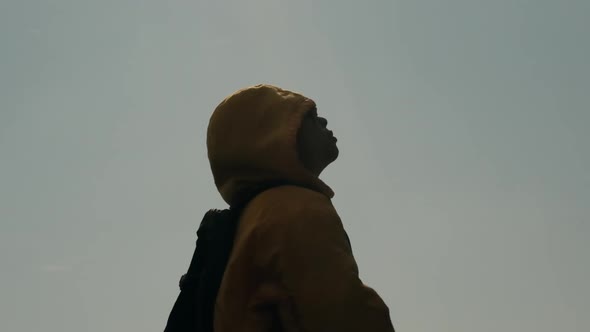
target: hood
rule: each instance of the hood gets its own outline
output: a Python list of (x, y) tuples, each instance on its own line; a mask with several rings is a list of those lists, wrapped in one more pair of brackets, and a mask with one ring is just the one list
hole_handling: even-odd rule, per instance
[(246, 197), (260, 189), (279, 183), (298, 185), (317, 191), (331, 198), (335, 195), (330, 187), (306, 169), (299, 159), (297, 151), (297, 133), (305, 113), (316, 106), (314, 102), (300, 94), (269, 85), (257, 85), (240, 90), (229, 96), (220, 103), (212, 114), (207, 131), (207, 142), (208, 156), (215, 183), (223, 199), (231, 206), (237, 205)]

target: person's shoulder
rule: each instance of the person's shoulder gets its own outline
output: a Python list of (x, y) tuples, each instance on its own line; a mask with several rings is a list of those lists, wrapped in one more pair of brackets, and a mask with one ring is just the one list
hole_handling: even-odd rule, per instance
[(321, 197), (329, 200), (329, 198), (321, 193), (308, 188), (302, 186), (292, 185), (282, 185), (270, 189), (267, 191), (276, 195), (292, 195), (300, 197), (313, 197), (317, 198)]
[(304, 207), (302, 206), (310, 207), (314, 206), (325, 207), (332, 207), (331, 199), (321, 193), (308, 188), (294, 185), (285, 185), (273, 188), (261, 194), (261, 199), (276, 206), (276, 205), (283, 206), (288, 205), (294, 207)]
[(264, 206), (267, 213), (266, 215), (272, 219), (274, 223), (278, 223), (283, 224), (292, 221), (297, 221), (297, 223), (303, 223), (307, 220), (328, 219), (339, 219), (330, 198), (319, 192), (303, 187), (292, 185), (285, 185), (268, 190), (257, 197), (257, 205)]

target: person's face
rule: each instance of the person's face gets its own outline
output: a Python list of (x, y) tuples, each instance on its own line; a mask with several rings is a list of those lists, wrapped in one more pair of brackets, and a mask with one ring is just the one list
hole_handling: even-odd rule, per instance
[(298, 143), (298, 151), (300, 159), (306, 168), (313, 172), (315, 175), (319, 175), (325, 167), (337, 159), (339, 152), (336, 142), (337, 140), (333, 135), (332, 131), (327, 129), (327, 119), (318, 116), (315, 108), (306, 113), (299, 130), (297, 139)]

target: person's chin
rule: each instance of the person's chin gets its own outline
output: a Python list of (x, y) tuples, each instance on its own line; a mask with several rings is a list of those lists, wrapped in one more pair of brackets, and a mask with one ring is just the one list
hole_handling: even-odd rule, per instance
[(339, 150), (336, 144), (337, 143), (334, 143), (331, 148), (330, 155), (332, 161), (334, 161), (338, 158), (339, 154)]

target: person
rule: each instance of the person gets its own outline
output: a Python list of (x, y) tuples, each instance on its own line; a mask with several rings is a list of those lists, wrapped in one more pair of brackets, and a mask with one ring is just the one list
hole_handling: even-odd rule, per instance
[(339, 157), (337, 140), (327, 126), (327, 119), (318, 116), (315, 102), (301, 94), (270, 85), (262, 84), (239, 90), (222, 101), (211, 116), (207, 132), (208, 157), (216, 186), (222, 197), (231, 206), (243, 205), (245, 197), (254, 197), (246, 203), (241, 213), (234, 240), (234, 244), (216, 300), (214, 312), (214, 328), (215, 332), (317, 331), (394, 332), (387, 306), (377, 293), (359, 279), (359, 272), (343, 225), (331, 201), (334, 195), (332, 189), (319, 178), (322, 171)]

